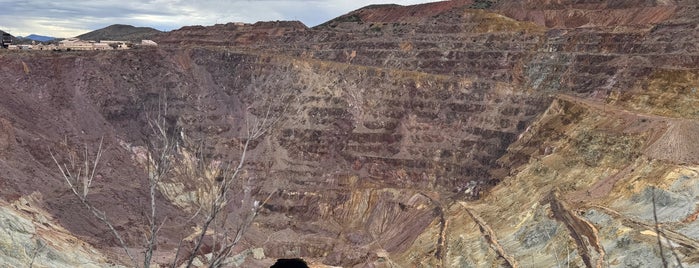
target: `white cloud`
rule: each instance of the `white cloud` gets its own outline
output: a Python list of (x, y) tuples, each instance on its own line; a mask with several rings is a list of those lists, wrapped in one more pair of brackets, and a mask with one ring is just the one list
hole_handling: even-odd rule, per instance
[(235, 0), (231, 1), (211, 0), (188, 1), (182, 0), (148, 0), (144, 1), (130, 0), (115, 1), (111, 0), (69, 1), (56, 0), (52, 1), (42, 0), (0, 0), (0, 29), (16, 35), (25, 36), (29, 34), (38, 34), (59, 37), (70, 37), (78, 35), (113, 24), (128, 24), (136, 26), (146, 26), (167, 31), (190, 25), (212, 25), (217, 23), (266, 21), (275, 20), (300, 20), (310, 27), (367, 5), (391, 3), (407, 5), (429, 2), (429, 0), (265, 0)]

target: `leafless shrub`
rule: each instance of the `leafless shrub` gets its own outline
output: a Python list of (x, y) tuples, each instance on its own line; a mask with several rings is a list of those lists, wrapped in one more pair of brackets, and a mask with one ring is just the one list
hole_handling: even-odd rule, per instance
[(96, 218), (107, 226), (118, 241), (120, 245), (134, 265), (138, 264), (129, 250), (123, 238), (110, 221), (105, 213), (95, 207), (88, 201), (87, 197), (99, 163), (102, 155), (102, 149), (103, 139), (101, 139), (93, 160), (90, 156), (91, 154), (88, 150), (88, 146), (84, 146), (84, 154), (83, 159), (79, 160), (74, 155), (70, 155), (67, 163), (61, 164), (54, 154), (50, 152), (51, 157), (58, 168), (62, 176), (74, 195), (78, 198), (88, 211), (92, 213)]
[[(264, 108), (261, 118), (255, 116), (251, 113), (247, 113), (246, 120), (246, 137), (242, 145), (242, 151), (237, 164), (234, 168), (230, 168), (230, 165), (218, 170), (219, 165), (196, 165), (201, 167), (199, 171), (205, 173), (217, 175), (213, 183), (208, 186), (209, 194), (209, 198), (202, 209), (206, 214), (204, 222), (195, 243), (194, 249), (187, 262), (187, 267), (191, 266), (199, 251), (202, 245), (207, 232), (225, 209), (231, 204), (229, 195), (232, 183), (241, 178), (240, 174), (245, 164), (250, 144), (255, 140), (260, 138), (276, 126), (281, 119), (281, 113), (277, 114), (273, 113), (273, 105), (269, 101), (265, 110)], [(274, 191), (261, 203), (258, 201), (253, 202), (251, 211), (246, 218), (237, 229), (234, 236), (225, 231), (222, 234), (215, 231), (219, 229), (214, 228), (214, 244), (218, 244), (218, 250), (213, 250), (211, 259), (209, 262), (209, 267), (219, 267), (226, 258), (230, 256), (235, 245), (237, 245), (245, 232), (254, 220), (263, 204), (266, 203), (275, 191)], [(199, 160), (204, 159), (201, 156)]]
[(149, 267), (157, 240), (157, 234), (164, 221), (160, 224), (157, 223), (156, 200), (157, 187), (164, 177), (171, 171), (177, 145), (177, 141), (171, 136), (173, 136), (169, 128), (174, 127), (169, 125), (166, 118), (168, 110), (167, 99), (166, 95), (162, 95), (160, 100), (156, 115), (152, 117), (147, 113), (147, 121), (152, 133), (150, 137), (145, 142), (147, 146), (147, 156), (146, 169), (148, 176), (150, 211), (150, 215), (148, 219), (149, 225), (149, 232), (146, 236), (146, 251), (144, 255), (144, 267)]
[[(147, 217), (148, 223), (147, 233), (144, 233), (144, 255), (142, 267), (150, 267), (154, 250), (157, 245), (157, 234), (166, 221), (158, 219), (156, 200), (159, 185), (166, 177), (170, 176), (175, 166), (186, 169), (184, 175), (193, 180), (199, 178), (210, 178), (196, 185), (198, 209), (187, 222), (191, 222), (198, 218), (203, 218), (200, 230), (193, 241), (194, 247), (187, 259), (186, 267), (191, 267), (195, 259), (199, 254), (206, 237), (213, 229), (214, 248), (207, 265), (211, 267), (220, 267), (227, 258), (231, 256), (233, 248), (237, 245), (263, 206), (277, 190), (272, 191), (265, 200), (248, 202), (251, 206), (249, 211), (240, 215), (243, 219), (237, 227), (227, 227), (224, 213), (231, 204), (231, 190), (235, 182), (241, 180), (241, 173), (245, 166), (251, 143), (267, 134), (279, 124), (289, 105), (290, 94), (282, 94), (276, 99), (268, 99), (255, 109), (251, 106), (245, 112), (246, 131), (239, 158), (235, 164), (224, 164), (217, 160), (205, 159), (202, 147), (192, 154), (179, 141), (186, 139), (184, 135), (168, 117), (168, 106), (166, 96), (161, 96), (156, 113), (146, 115), (150, 133), (145, 142), (147, 148), (144, 154), (137, 157), (138, 162), (146, 169), (148, 180), (150, 213)], [(135, 267), (139, 266), (136, 258), (132, 255), (120, 233), (117, 231), (104, 212), (91, 205), (87, 197), (102, 156), (102, 139), (93, 159), (86, 145), (84, 149), (84, 155), (80, 161), (75, 157), (69, 156), (67, 161), (61, 162), (51, 151), (51, 157), (73, 193), (94, 216), (108, 227)], [(182, 248), (182, 239), (177, 248), (172, 265), (176, 267)], [(246, 196), (246, 200), (250, 200), (250, 190), (243, 185)]]

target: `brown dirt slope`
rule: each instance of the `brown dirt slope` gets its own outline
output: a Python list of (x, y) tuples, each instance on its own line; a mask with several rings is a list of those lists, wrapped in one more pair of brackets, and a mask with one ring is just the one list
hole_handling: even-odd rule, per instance
[(645, 153), (651, 157), (665, 160), (680, 164), (699, 164), (699, 139), (699, 122), (692, 120), (670, 120), (669, 127), (665, 133), (655, 142), (646, 149)]

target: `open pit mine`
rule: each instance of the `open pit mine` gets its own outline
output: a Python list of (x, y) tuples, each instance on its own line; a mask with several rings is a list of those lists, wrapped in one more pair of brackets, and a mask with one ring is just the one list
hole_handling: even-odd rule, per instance
[(699, 3), (692, 0), (527, 0), (519, 1), (455, 0), (410, 6), (370, 5), (311, 28), (294, 21), (189, 26), (152, 37), (158, 46), (119, 51), (0, 51), (0, 267), (269, 267), (280, 259), (301, 258), (311, 267), (699, 267)]

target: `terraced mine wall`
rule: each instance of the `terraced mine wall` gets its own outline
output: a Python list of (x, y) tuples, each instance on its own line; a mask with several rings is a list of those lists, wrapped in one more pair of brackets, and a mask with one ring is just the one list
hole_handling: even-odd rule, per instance
[[(496, 182), (497, 177), (489, 172), (498, 166), (495, 162), (546, 104), (541, 99), (502, 83), (488, 83), (442, 75), (279, 56), (267, 56), (224, 48), (192, 48), (172, 50), (139, 50), (115, 53), (59, 54), (12, 54), (3, 56), (5, 78), (20, 77), (5, 85), (14, 97), (5, 100), (9, 106), (25, 102), (31, 111), (7, 110), (4, 115), (19, 135), (12, 146), (20, 152), (28, 152), (43, 180), (21, 183), (22, 174), (10, 176), (3, 194), (7, 197), (29, 194), (37, 189), (47, 198), (47, 206), (77, 212), (58, 215), (59, 222), (80, 234), (84, 224), (72, 220), (80, 215), (79, 205), (58, 197), (65, 195), (63, 182), (51, 176), (54, 169), (46, 150), (94, 143), (104, 135), (111, 160), (125, 167), (104, 171), (107, 195), (99, 200), (121, 195), (141, 196), (142, 174), (138, 170), (129, 150), (134, 146), (142, 146), (148, 132), (147, 118), (167, 103), (167, 116), (181, 131), (181, 135), (204, 145), (207, 157), (224, 161), (237, 159), (248, 116), (261, 116), (268, 108), (281, 117), (279, 124), (262, 139), (253, 143), (246, 168), (247, 179), (254, 179), (254, 194), (261, 197), (278, 190), (280, 196), (269, 201), (266, 215), (261, 215), (261, 230), (278, 230), (284, 222), (294, 222), (293, 237), (311, 236), (322, 242), (305, 242), (306, 238), (295, 238), (281, 244), (270, 244), (265, 247), (270, 256), (291, 257), (298, 248), (318, 248), (301, 254), (308, 257), (321, 257), (335, 252), (333, 263), (345, 264), (363, 261), (337, 255), (347, 249), (334, 246), (333, 236), (354, 229), (358, 245), (369, 244), (381, 234), (391, 252), (404, 250), (410, 240), (435, 219), (439, 219), (440, 203), (431, 199), (444, 195), (472, 199), (478, 198), (479, 191)], [(104, 204), (108, 209), (127, 216), (122, 224), (144, 220), (130, 213), (144, 210), (137, 204), (128, 205)], [(162, 199), (177, 203), (189, 194), (188, 189), (164, 187)], [(365, 228), (375, 228), (376, 223), (395, 217), (405, 217), (405, 221), (368, 233)], [(343, 223), (329, 230), (313, 228), (330, 220)], [(367, 212), (356, 211), (355, 202), (366, 202), (372, 200)], [(44, 121), (42, 129), (21, 122)], [(133, 188), (117, 190), (127, 180)], [(366, 216), (348, 222), (357, 213)], [(172, 178), (169, 185), (177, 185), (179, 178)], [(29, 144), (16, 141), (34, 140)], [(178, 213), (170, 208), (163, 211)], [(35, 114), (46, 114), (33, 119)]]
[[(262, 249), (266, 258), (245, 263), (266, 268), (277, 258), (304, 257), (329, 266), (394, 265), (423, 267), (542, 266), (632, 267), (648, 263), (659, 266), (673, 248), (684, 264), (696, 263), (696, 148), (698, 71), (696, 6), (689, 3), (664, 4), (635, 1), (546, 4), (524, 1), (516, 5), (501, 2), (490, 9), (477, 10), (464, 0), (409, 7), (370, 6), (311, 29), (294, 22), (186, 27), (161, 37), (159, 48), (116, 52), (42, 53), (0, 53), (0, 88), (6, 97), (0, 99), (0, 163), (6, 172), (1, 181), (0, 196), (24, 208), (29, 200), (47, 211), (31, 212), (65, 228), (114, 259), (121, 258), (105, 229), (79, 208), (57, 175), (49, 152), (69, 152), (85, 144), (96, 144), (104, 136), (106, 152), (98, 188), (89, 196), (115, 219), (130, 245), (138, 245), (144, 224), (145, 174), (135, 160), (149, 133), (147, 119), (167, 105), (167, 117), (185, 149), (201, 148), (208, 159), (237, 161), (247, 124), (268, 114), (279, 121), (267, 134), (251, 143), (244, 174), (234, 187), (236, 199), (250, 194), (258, 201), (273, 193), (241, 244), (240, 250)], [(188, 217), (198, 180), (175, 174), (161, 184), (157, 203), (165, 218)], [(175, 249), (182, 233), (192, 234), (192, 225), (165, 225), (160, 250), (165, 255)], [(656, 252), (658, 234), (650, 215), (657, 211), (663, 230), (665, 255)], [(234, 225), (243, 211), (233, 209), (229, 218)], [(32, 243), (25, 243), (27, 251), (35, 250)]]

